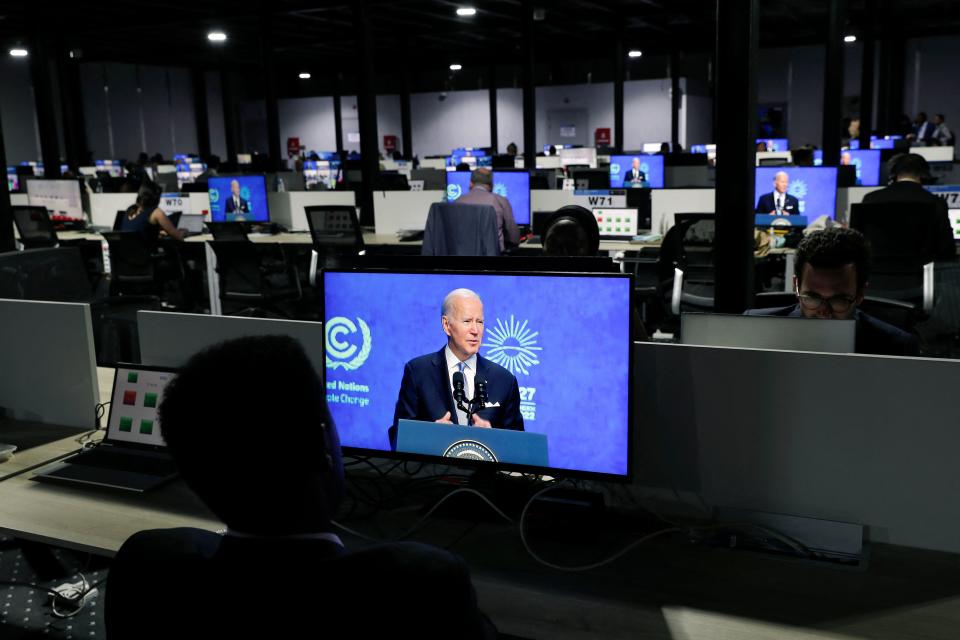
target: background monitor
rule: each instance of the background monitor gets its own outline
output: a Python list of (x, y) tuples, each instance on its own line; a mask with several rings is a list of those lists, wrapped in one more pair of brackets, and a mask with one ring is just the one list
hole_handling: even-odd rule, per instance
[[(515, 221), (519, 225), (530, 225), (530, 177), (527, 171), (492, 171), (494, 184), (493, 192), (505, 197), (510, 201)], [(447, 172), (447, 183), (446, 192), (448, 201), (453, 202), (469, 191), (471, 173), (464, 171)]]
[(782, 138), (758, 138), (755, 143), (759, 144), (762, 142), (766, 144), (766, 150), (772, 152), (785, 152), (790, 150), (788, 139)]
[(836, 211), (837, 185), (837, 169), (833, 167), (757, 167), (755, 177), (755, 190), (754, 205), (758, 202), (761, 196), (772, 192), (775, 174), (782, 171), (788, 174), (789, 180), (788, 193), (799, 200), (799, 214), (805, 216), (812, 221), (823, 214), (834, 219)]
[[(244, 175), (210, 177), (208, 181), (208, 190), (210, 201), (211, 222), (219, 222), (245, 221), (250, 222), (269, 222), (269, 216), (266, 186), (266, 177), (262, 174)], [(233, 199), (233, 192), (236, 187), (239, 200), (239, 209), (230, 203)]]
[(637, 157), (640, 161), (640, 170), (646, 174), (649, 188), (664, 188), (664, 156), (658, 155), (632, 154), (634, 155), (612, 155), (610, 159), (609, 176), (610, 188), (624, 188), (624, 177), (632, 168), (633, 159)]
[(252, 154), (242, 153), (237, 155), (237, 161), (238, 165), (248, 165), (252, 164)]
[(20, 187), (19, 177), (16, 172), (16, 167), (7, 167), (7, 181), (8, 191), (12, 192), (19, 191)]
[(586, 148), (567, 148), (559, 150), (559, 154), (561, 165), (565, 167), (571, 165), (583, 165), (592, 168), (597, 168), (597, 154), (595, 148), (590, 147)]
[(96, 171), (106, 172), (112, 177), (123, 177), (124, 171), (122, 164), (119, 160), (95, 160)]
[(650, 154), (659, 153), (662, 148), (662, 143), (656, 142), (652, 143), (643, 143), (642, 148), (642, 152)]
[[(880, 186), (881, 153), (879, 149), (860, 150), (855, 148), (841, 151), (841, 165), (853, 165), (856, 170), (856, 186)], [(821, 166), (823, 162), (823, 150), (814, 150), (814, 166)]]
[(81, 191), (81, 182), (77, 179), (42, 179), (30, 177), (26, 181), (29, 206), (45, 206), (53, 221), (76, 220), (83, 220), (84, 216)]
[(446, 343), (440, 320), (441, 303), (449, 291), (466, 286), (483, 299), (485, 328), (479, 355), (506, 367), (517, 378), (525, 432), (546, 435), (550, 468), (564, 474), (598, 474), (621, 479), (629, 475), (630, 445), (631, 279), (629, 275), (492, 274), (439, 272), (429, 273), (390, 273), (366, 271), (327, 271), (323, 273), (324, 319), (326, 330), (326, 383), (328, 404), (344, 447), (378, 454), (391, 451), (387, 428), (392, 424), (405, 363), (419, 356), (438, 353)]

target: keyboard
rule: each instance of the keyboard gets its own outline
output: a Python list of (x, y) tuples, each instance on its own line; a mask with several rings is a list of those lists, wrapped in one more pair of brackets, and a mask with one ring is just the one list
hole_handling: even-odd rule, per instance
[(162, 477), (177, 474), (177, 468), (172, 459), (141, 455), (127, 451), (116, 451), (104, 450), (97, 448), (79, 454), (63, 461), (67, 463), (113, 470), (130, 472)]

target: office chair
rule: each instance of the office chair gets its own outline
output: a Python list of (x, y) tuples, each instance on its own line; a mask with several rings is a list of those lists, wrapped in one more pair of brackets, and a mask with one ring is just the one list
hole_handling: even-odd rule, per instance
[(245, 308), (227, 315), (268, 316), (290, 317), (276, 305), (284, 301), (301, 299), (302, 293), (298, 272), (292, 262), (288, 260), (282, 244), (258, 244), (247, 241), (229, 241), (215, 240), (209, 243), (216, 256), (221, 302), (246, 304)]
[(86, 270), (80, 250), (76, 247), (48, 247), (29, 250), (0, 253), (0, 298), (70, 302), (90, 302), (94, 296), (90, 282), (86, 276)]
[(172, 224), (175, 228), (179, 227), (179, 223), (182, 216), (182, 211), (176, 211), (166, 215)]
[(238, 241), (249, 241), (244, 223), (240, 222), (217, 222), (215, 223), (207, 223), (207, 226), (213, 236), (215, 241), (225, 241), (229, 242)]
[(595, 256), (599, 249), (599, 227), (593, 214), (583, 207), (576, 205), (570, 205), (561, 208), (552, 214), (546, 223), (543, 234), (543, 251), (546, 256)]
[(309, 206), (304, 208), (310, 230), (313, 247), (311, 258), (309, 280), (312, 287), (316, 284), (316, 272), (318, 267), (331, 268), (341, 266), (341, 257), (365, 255), (365, 246), (356, 208), (348, 205), (340, 206)]
[(937, 254), (936, 217), (941, 214), (935, 204), (917, 203), (858, 203), (851, 206), (850, 227), (863, 233), (869, 242), (871, 251), (870, 290), (872, 295), (912, 303), (928, 313), (934, 306), (934, 263)]
[(122, 227), (123, 219), (126, 214), (126, 210), (118, 210), (116, 213), (112, 229), (114, 231), (120, 231)]
[(114, 296), (132, 295), (137, 296), (153, 296), (160, 297), (161, 287), (156, 276), (151, 246), (140, 233), (111, 231), (102, 233), (109, 246), (111, 273), (110, 293)]
[(45, 207), (39, 206), (12, 206), (14, 222), (24, 249), (54, 247), (58, 246), (58, 238), (52, 222)]
[(431, 204), (426, 224), (421, 255), (492, 256), (500, 255), (497, 216), (493, 206), (439, 202)]
[(711, 311), (714, 306), (715, 275), (714, 270), (714, 252), (715, 224), (713, 214), (675, 213), (675, 222), (664, 238), (658, 260), (658, 273), (661, 295), (674, 318), (679, 318), (681, 311)]

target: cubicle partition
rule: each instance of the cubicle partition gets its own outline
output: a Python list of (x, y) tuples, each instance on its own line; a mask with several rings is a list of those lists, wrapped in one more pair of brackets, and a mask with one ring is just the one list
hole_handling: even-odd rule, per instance
[(95, 425), (95, 413), (99, 398), (93, 330), (89, 305), (77, 303), (30, 301), (0, 299), (0, 406), (6, 418), (90, 429)]
[(271, 221), (281, 224), (291, 231), (309, 231), (309, 226), (306, 218), (305, 207), (310, 206), (341, 205), (355, 206), (355, 193), (351, 191), (284, 191), (286, 192), (268, 192), (268, 199)]
[(639, 484), (700, 494), (708, 504), (866, 525), (869, 540), (960, 553), (960, 512), (955, 507), (960, 481), (956, 468), (956, 453), (960, 448), (960, 432), (957, 428), (956, 389), (960, 387), (960, 362), (951, 360), (736, 349), (645, 343), (636, 343), (634, 363), (635, 415), (639, 416), (635, 475)]

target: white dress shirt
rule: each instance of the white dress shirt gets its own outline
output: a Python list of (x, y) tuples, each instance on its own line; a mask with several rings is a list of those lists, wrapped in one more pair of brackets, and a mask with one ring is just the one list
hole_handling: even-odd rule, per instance
[[(465, 395), (468, 400), (473, 397), (474, 381), (477, 363), (477, 355), (474, 354), (464, 362), (465, 366), (463, 372), (465, 382), (464, 387)], [(451, 394), (453, 387), (453, 374), (459, 370), (460, 359), (453, 353), (448, 345), (444, 350), (446, 360), (448, 379), (450, 383)], [(467, 425), (467, 414), (456, 407), (456, 402), (454, 402), (457, 419), (457, 423), (461, 425)]]

